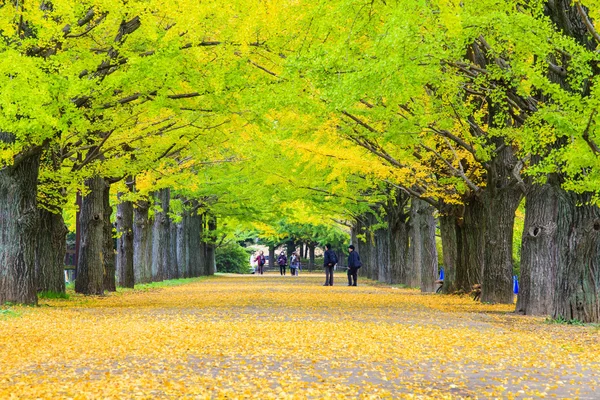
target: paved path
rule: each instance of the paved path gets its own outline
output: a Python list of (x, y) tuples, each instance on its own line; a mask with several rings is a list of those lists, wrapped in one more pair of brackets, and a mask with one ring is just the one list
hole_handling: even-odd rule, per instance
[(181, 286), (143, 292), (127, 292), (98, 299), (74, 296), (69, 300), (46, 301), (37, 309), (21, 309), (22, 317), (0, 319), (0, 398), (127, 398), (534, 398), (538, 397), (600, 399), (600, 329), (548, 324), (543, 319), (520, 317), (509, 313), (511, 307), (483, 305), (457, 296), (422, 295), (416, 291), (363, 284), (358, 287), (341, 286), (344, 276), (336, 277), (338, 286), (322, 287), (322, 275), (285, 276), (230, 276), (221, 276)]

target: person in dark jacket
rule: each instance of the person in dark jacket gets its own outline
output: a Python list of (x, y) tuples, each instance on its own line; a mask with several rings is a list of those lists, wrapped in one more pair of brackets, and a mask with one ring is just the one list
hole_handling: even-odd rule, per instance
[(324, 286), (333, 286), (333, 274), (334, 268), (338, 260), (335, 252), (331, 248), (331, 244), (326, 244), (326, 250), (324, 254), (324, 265), (326, 276), (326, 280)]
[(277, 260), (277, 262), (280, 268), (280, 275), (286, 275), (286, 272), (287, 258), (283, 250), (282, 251)]
[(348, 263), (348, 273), (347, 271), (348, 279), (348, 286), (357, 286), (357, 277), (358, 269), (362, 266), (359, 255), (354, 246), (350, 244), (349, 248)]

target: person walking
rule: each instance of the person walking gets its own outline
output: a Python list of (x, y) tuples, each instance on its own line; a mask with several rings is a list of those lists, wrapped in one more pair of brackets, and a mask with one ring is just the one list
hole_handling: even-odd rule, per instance
[(290, 258), (290, 267), (291, 275), (294, 276), (298, 276), (298, 270), (300, 263), (299, 257), (298, 256), (296, 252), (293, 252)]
[(357, 286), (357, 277), (358, 269), (362, 266), (359, 255), (354, 246), (350, 245), (348, 248), (349, 252), (348, 259), (348, 269), (347, 273), (348, 277), (348, 286)]
[(256, 263), (257, 261), (258, 269), (258, 273), (261, 275), (263, 275), (263, 269), (266, 262), (266, 259), (262, 250), (259, 255), (255, 258)]
[(283, 250), (282, 250), (277, 260), (280, 270), (280, 275), (285, 276), (286, 274), (287, 258)]
[(326, 278), (325, 284), (322, 286), (333, 286), (333, 276), (334, 268), (338, 261), (337, 256), (331, 248), (331, 244), (326, 244), (326, 250), (324, 254), (324, 266), (325, 270)]

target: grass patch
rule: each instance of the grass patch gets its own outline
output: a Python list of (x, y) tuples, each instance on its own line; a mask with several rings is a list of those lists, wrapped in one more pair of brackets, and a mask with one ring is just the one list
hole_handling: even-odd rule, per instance
[(572, 319), (568, 320), (561, 316), (557, 317), (559, 318), (553, 318), (547, 317), (545, 321), (545, 323), (552, 324), (562, 324), (578, 326), (583, 326), (587, 325), (582, 321), (577, 319)]
[(11, 309), (0, 309), (0, 319), (4, 319), (17, 317), (21, 314)]
[(39, 293), (38, 294), (38, 298), (41, 299), (69, 299), (70, 297), (67, 293), (63, 293), (50, 291), (43, 291)]
[[(206, 279), (209, 277), (203, 276), (204, 277), (189, 278), (175, 279), (162, 281), (158, 282), (154, 282), (143, 284), (136, 284), (133, 290), (140, 291), (146, 291), (160, 288), (178, 286), (182, 285), (201, 281)], [(119, 288), (119, 290), (127, 291), (132, 289), (123, 288)]]

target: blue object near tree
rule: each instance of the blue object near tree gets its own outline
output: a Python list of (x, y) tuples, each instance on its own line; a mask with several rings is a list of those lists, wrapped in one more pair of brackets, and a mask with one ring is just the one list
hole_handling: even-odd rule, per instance
[(439, 280), (444, 280), (444, 269), (442, 268), (440, 268), (439, 276)]
[(514, 294), (518, 294), (519, 290), (519, 288), (518, 279), (516, 275), (514, 276), (513, 277), (513, 290)]

